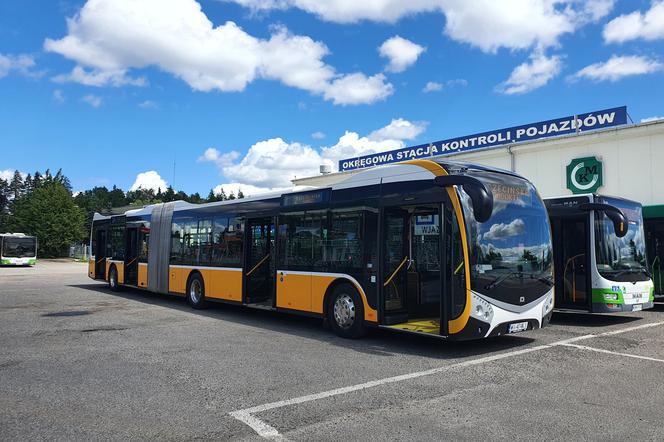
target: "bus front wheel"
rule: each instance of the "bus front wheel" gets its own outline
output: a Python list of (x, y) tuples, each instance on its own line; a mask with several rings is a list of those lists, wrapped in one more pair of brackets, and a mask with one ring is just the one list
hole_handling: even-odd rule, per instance
[(362, 299), (356, 289), (349, 284), (341, 284), (335, 288), (331, 295), (327, 311), (328, 321), (335, 333), (341, 337), (354, 339), (362, 337), (366, 334), (366, 326), (364, 320), (364, 311)]

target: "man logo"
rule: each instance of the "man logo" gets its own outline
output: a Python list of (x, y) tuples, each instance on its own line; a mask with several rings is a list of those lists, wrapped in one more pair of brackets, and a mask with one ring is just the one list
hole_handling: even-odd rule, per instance
[(567, 188), (575, 194), (584, 193), (591, 193), (596, 191), (603, 183), (602, 163), (595, 157), (585, 157), (583, 158), (573, 159), (567, 167)]

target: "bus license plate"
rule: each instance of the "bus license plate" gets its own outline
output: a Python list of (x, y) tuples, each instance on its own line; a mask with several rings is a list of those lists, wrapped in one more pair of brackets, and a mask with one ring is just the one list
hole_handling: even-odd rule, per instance
[(526, 321), (527, 322), (522, 322), (510, 324), (508, 327), (508, 333), (514, 333), (521, 332), (527, 330), (528, 326), (528, 322)]
[(633, 304), (632, 310), (633, 312), (640, 311), (641, 311), (643, 307), (642, 304), (635, 304), (634, 306)]

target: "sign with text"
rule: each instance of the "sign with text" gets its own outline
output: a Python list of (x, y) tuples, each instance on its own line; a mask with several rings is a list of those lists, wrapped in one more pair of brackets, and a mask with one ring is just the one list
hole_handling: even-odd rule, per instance
[(410, 160), (454, 154), (533, 140), (622, 125), (627, 124), (627, 111), (626, 106), (603, 110), (502, 129), (410, 147), (354, 158), (339, 160), (339, 171), (345, 171)]

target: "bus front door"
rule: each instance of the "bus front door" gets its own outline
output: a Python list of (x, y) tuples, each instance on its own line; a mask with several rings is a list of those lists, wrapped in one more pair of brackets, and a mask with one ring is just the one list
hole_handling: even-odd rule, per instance
[[(430, 320), (438, 324), (440, 316), (441, 289), (440, 226), (439, 205), (424, 205), (407, 207), (389, 208), (384, 211), (383, 238), (383, 279), (382, 283), (384, 319), (386, 324), (393, 324), (420, 319)], [(434, 327), (431, 332), (438, 333), (438, 328)]]
[(554, 305), (558, 308), (563, 308), (587, 310), (591, 310), (591, 302), (589, 276), (589, 258), (588, 247), (590, 240), (589, 223), (588, 214), (584, 215), (557, 217), (552, 224), (554, 243), (554, 264), (556, 269), (555, 286), (556, 299)]
[(244, 303), (269, 308), (274, 307), (275, 274), (274, 243), (275, 239), (275, 224), (273, 218), (247, 219), (245, 232), (247, 248), (243, 273)]
[(105, 258), (107, 247), (107, 230), (104, 228), (100, 228), (95, 231), (96, 238), (95, 253), (95, 279), (101, 279), (105, 280), (106, 276), (106, 256)]
[(136, 286), (138, 285), (138, 257), (139, 253), (138, 246), (138, 227), (128, 227), (126, 232), (125, 263), (124, 284)]

